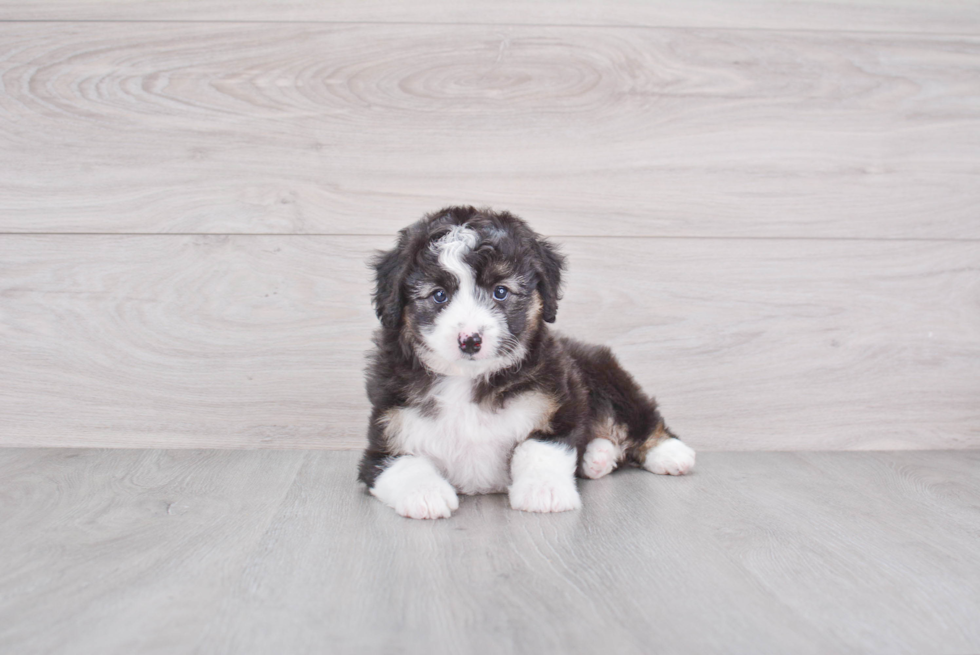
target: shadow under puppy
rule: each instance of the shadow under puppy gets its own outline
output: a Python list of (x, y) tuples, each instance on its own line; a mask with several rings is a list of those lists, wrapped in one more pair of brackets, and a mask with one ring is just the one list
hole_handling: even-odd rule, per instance
[(373, 495), (403, 516), (422, 519), (448, 517), (458, 506), (458, 494), (508, 493), (513, 509), (538, 512), (559, 512), (581, 507), (575, 476), (598, 479), (621, 465), (640, 466), (657, 474), (686, 474), (695, 464), (695, 453), (667, 429), (653, 399), (645, 394), (606, 347), (587, 345), (553, 333), (546, 324), (555, 320), (565, 259), (553, 246), (513, 214), (469, 207), (450, 207), (429, 215), (401, 231), (395, 249), (377, 255), (374, 302), (381, 324), (367, 371), (367, 391), (373, 408), (359, 476)]

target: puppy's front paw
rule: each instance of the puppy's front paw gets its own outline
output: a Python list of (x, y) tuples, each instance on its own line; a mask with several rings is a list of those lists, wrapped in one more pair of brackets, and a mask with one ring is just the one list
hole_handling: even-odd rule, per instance
[(523, 479), (513, 484), (509, 489), (509, 499), (512, 508), (525, 511), (546, 513), (567, 511), (581, 508), (581, 501), (573, 479), (569, 480)]
[(423, 457), (406, 455), (396, 458), (378, 477), (370, 491), (375, 496), (402, 516), (417, 519), (427, 519), (448, 518), (453, 510), (458, 508), (459, 502), (454, 488), (442, 476), (430, 460)]
[(438, 481), (406, 492), (405, 495), (395, 501), (395, 511), (402, 516), (415, 519), (428, 519), (449, 518), (454, 510), (458, 509), (459, 503), (455, 490), (446, 481)]
[(683, 475), (689, 472), (695, 465), (695, 451), (677, 438), (669, 438), (656, 446), (649, 452), (643, 465), (646, 469), (654, 473), (664, 475)]
[(576, 486), (574, 475), (576, 464), (576, 451), (565, 444), (529, 439), (516, 448), (511, 463), (511, 469), (513, 482), (509, 488), (509, 497), (512, 508), (525, 511), (538, 512), (559, 512), (581, 508), (581, 502)]

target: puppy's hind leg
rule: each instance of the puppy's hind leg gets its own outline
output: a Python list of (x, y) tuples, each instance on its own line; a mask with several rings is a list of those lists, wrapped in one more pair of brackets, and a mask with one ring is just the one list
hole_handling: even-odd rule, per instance
[[(640, 466), (655, 473), (677, 475), (685, 474), (693, 468), (695, 460), (694, 451), (679, 440), (667, 429), (657, 409), (656, 401), (644, 393), (631, 375), (624, 370), (608, 348), (572, 345), (570, 352), (579, 366), (584, 386), (588, 389), (593, 416), (598, 417), (596, 436), (605, 438), (625, 449), (624, 462)], [(591, 477), (584, 457), (580, 473), (586, 477)], [(595, 473), (604, 474), (600, 467)]]
[(636, 458), (642, 467), (654, 473), (664, 475), (683, 475), (691, 471), (695, 464), (695, 451), (684, 443), (667, 429), (661, 417), (653, 432), (637, 450)]
[(591, 479), (597, 479), (603, 477), (611, 472), (616, 468), (622, 453), (620, 446), (605, 438), (598, 437), (589, 442), (582, 457), (581, 471), (584, 476)]

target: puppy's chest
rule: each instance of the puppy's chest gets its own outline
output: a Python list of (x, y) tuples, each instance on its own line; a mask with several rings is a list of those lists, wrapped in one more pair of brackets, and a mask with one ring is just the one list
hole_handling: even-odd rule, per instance
[(544, 393), (528, 392), (508, 399), (502, 407), (494, 408), (472, 401), (472, 383), (469, 379), (447, 377), (432, 387), (425, 411), (415, 407), (400, 408), (389, 425), (391, 444), (396, 451), (406, 454), (424, 455), (430, 458), (440, 467), (457, 490), (467, 494), (502, 492), (510, 484), (509, 461), (513, 449), (533, 431), (547, 428), (555, 407), (553, 400)]

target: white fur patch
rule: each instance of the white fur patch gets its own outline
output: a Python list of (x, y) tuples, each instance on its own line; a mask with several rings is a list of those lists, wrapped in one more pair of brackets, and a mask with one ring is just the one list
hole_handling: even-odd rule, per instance
[(415, 408), (402, 408), (391, 411), (385, 432), (392, 450), (399, 454), (423, 455), (431, 459), (445, 474), (447, 478), (462, 494), (473, 494), (502, 492), (510, 482), (509, 457), (515, 446), (526, 438), (534, 430), (547, 428), (555, 409), (553, 400), (543, 393), (530, 392), (511, 398), (498, 410), (474, 403), (472, 397), (473, 381), (467, 378), (445, 377), (433, 386), (430, 396), (436, 403), (435, 416), (428, 416)]
[(577, 490), (574, 476), (577, 456), (575, 450), (564, 445), (533, 440), (527, 440), (515, 450), (511, 465), (513, 481), (509, 489), (510, 506), (515, 509), (534, 512), (558, 512), (581, 508), (581, 501)]
[(682, 475), (687, 473), (695, 466), (695, 451), (678, 439), (674, 438), (669, 438), (660, 443), (647, 454), (643, 467), (656, 474)]
[(399, 514), (408, 518), (425, 519), (448, 518), (459, 505), (455, 490), (439, 473), (433, 464), (424, 457), (404, 456), (399, 458), (380, 474), (371, 490), (372, 494)]
[(455, 226), (443, 237), (431, 245), (439, 254), (438, 261), (442, 267), (456, 277), (460, 286), (460, 290), (472, 292), (475, 287), (475, 278), (472, 270), (462, 259), (470, 253), (477, 244), (478, 236), (474, 230), (465, 226)]
[[(501, 345), (513, 336), (509, 334), (505, 317), (489, 294), (477, 288), (474, 271), (464, 262), (464, 258), (477, 244), (477, 235), (470, 227), (456, 226), (445, 236), (431, 245), (438, 254), (439, 264), (457, 279), (458, 287), (430, 327), (423, 330), (423, 341), (425, 348), (420, 350), (419, 357), (428, 368), (443, 375), (475, 378), (515, 364), (525, 357), (526, 350), (521, 346), (507, 356), (500, 356)], [(482, 342), (480, 351), (471, 355), (463, 354), (459, 348), (459, 336), (480, 333)]]
[(583, 456), (582, 468), (585, 475), (592, 479), (598, 479), (610, 473), (615, 469), (622, 454), (621, 448), (610, 440), (603, 438), (596, 438), (589, 443)]

